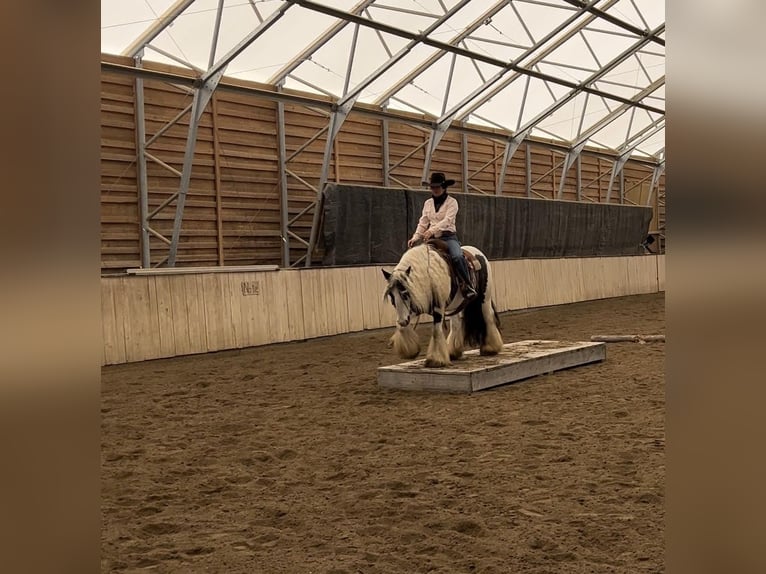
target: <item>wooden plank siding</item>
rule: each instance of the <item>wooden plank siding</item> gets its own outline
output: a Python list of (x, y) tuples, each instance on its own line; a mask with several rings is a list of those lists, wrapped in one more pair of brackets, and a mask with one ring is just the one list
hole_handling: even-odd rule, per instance
[[(208, 273), (182, 273), (170, 275), (133, 275), (101, 278), (102, 304), (103, 364), (114, 364), (229, 349), (235, 349), (393, 326), (396, 318), (393, 308), (382, 296), (385, 284), (380, 265), (359, 267)], [(493, 298), (498, 312), (597, 299), (663, 291), (665, 280), (665, 255), (619, 257), (503, 260), (490, 262), (494, 286)]]
[[(218, 91), (202, 116), (196, 143), (194, 160), (177, 257), (177, 266), (281, 264), (280, 184), (277, 103), (250, 94)], [(141, 266), (141, 244), (136, 129), (135, 81), (126, 75), (104, 72), (101, 78), (101, 265), (103, 275)], [(531, 141), (521, 145), (512, 157), (498, 191), (498, 182), (505, 143), (494, 138), (500, 131), (487, 129), (487, 137), (471, 133), (466, 136), (468, 182), (462, 182), (463, 135), (448, 130), (432, 156), (431, 171), (443, 171), (458, 181), (457, 190), (492, 195), (526, 196), (557, 199), (564, 153)], [(328, 111), (285, 102), (285, 138), (287, 158), (287, 209), (292, 231), (304, 241), (309, 239), (327, 135)], [(335, 141), (327, 180), (348, 184), (382, 186), (384, 182), (383, 120), (351, 111)], [(162, 164), (177, 171), (182, 169), (189, 120), (188, 113), (153, 142), (147, 151), (159, 161), (147, 160), (148, 199), (150, 211), (158, 207), (179, 190), (180, 178)], [(390, 186), (421, 189), (429, 128), (389, 119)], [(148, 139), (191, 103), (192, 97), (187, 91), (162, 81), (145, 80), (145, 114)], [(589, 153), (587, 147), (581, 156), (582, 202), (605, 202), (612, 162)], [(652, 168), (629, 160), (624, 169), (626, 203), (647, 204)], [(665, 230), (664, 174), (650, 202), (655, 212), (651, 229)], [(151, 227), (166, 237), (171, 238), (176, 204), (172, 202), (151, 220)], [(561, 199), (577, 201), (577, 171), (574, 165), (567, 173)], [(167, 244), (151, 235), (152, 265), (158, 264), (167, 255)], [(293, 263), (305, 254), (305, 246), (291, 237), (290, 259)], [(180, 68), (151, 63), (153, 68), (189, 75)], [(620, 201), (619, 179), (612, 190), (612, 202)], [(526, 179), (527, 154), (531, 161), (531, 182)], [(120, 58), (102, 55), (102, 59), (124, 61)]]

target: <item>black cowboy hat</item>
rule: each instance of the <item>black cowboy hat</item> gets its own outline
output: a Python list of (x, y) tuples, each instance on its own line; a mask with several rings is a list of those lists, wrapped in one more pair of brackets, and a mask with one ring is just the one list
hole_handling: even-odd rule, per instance
[(426, 185), (433, 186), (439, 185), (444, 189), (455, 184), (455, 180), (451, 179), (446, 179), (445, 174), (440, 172), (435, 172), (431, 174), (430, 182), (422, 182)]

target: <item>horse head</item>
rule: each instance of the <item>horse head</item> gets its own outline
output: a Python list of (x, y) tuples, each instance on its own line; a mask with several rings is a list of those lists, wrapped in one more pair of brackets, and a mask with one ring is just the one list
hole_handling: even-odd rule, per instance
[(397, 324), (401, 327), (407, 327), (410, 323), (413, 316), (418, 314), (413, 308), (409, 278), (412, 268), (411, 265), (405, 269), (394, 269), (391, 273), (383, 269), (382, 272), (387, 282), (387, 286), (384, 294), (384, 298), (388, 298), (393, 307), (395, 308), (397, 316)]

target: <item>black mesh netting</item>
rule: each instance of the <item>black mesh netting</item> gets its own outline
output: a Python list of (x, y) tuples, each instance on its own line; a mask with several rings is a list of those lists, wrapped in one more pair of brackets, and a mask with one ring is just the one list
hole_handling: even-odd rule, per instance
[[(646, 236), (652, 215), (651, 208), (626, 205), (593, 204), (537, 199), (459, 194), (454, 193), (460, 207), (457, 219), (458, 236), (462, 244), (477, 246), (491, 259), (623, 255), (636, 255), (641, 253), (639, 246)], [(323, 225), (324, 265), (387, 264), (396, 263), (406, 248), (406, 242), (415, 230), (424, 202), (431, 194), (426, 191), (331, 184), (326, 188), (323, 205)]]

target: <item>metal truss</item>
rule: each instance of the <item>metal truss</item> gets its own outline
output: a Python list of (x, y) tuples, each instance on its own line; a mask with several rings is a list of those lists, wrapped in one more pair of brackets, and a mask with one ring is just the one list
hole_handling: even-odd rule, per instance
[[(207, 70), (194, 82), (192, 103), (163, 128), (163, 132), (187, 113), (190, 114), (182, 171), (178, 171), (147, 152), (144, 109), (143, 82), (141, 78), (136, 78), (138, 139), (139, 192), (140, 196), (142, 247), (142, 267), (150, 266), (149, 234), (155, 236), (169, 247), (168, 255), (162, 262), (171, 267), (175, 267), (185, 205), (190, 182), (200, 120), (229, 63), (282, 17), (291, 4), (286, 4), (275, 12), (216, 62), (215, 58), (217, 42), (224, 2), (219, 0), (215, 25)], [(180, 177), (179, 190), (149, 213), (146, 159), (151, 159)], [(141, 36), (128, 50), (129, 55), (135, 53), (136, 65), (140, 66), (143, 51), (151, 40), (163, 31), (191, 2), (184, 1), (174, 4), (151, 30)], [(174, 202), (176, 207), (171, 239), (152, 229), (149, 221), (161, 210), (169, 207)], [(158, 134), (152, 137), (153, 142)]]
[[(662, 152), (651, 158), (633, 158), (634, 151), (664, 128), (664, 98), (653, 95), (665, 82), (664, 76), (654, 81), (637, 54), (664, 57), (664, 23), (652, 29), (633, 1), (643, 27), (620, 18), (611, 9), (619, 0), (564, 0), (563, 4), (542, 0), (515, 0), (567, 12), (566, 19), (539, 38), (535, 38), (512, 0), (497, 0), (445, 42), (436, 39), (434, 32), (442, 33), (446, 22), (469, 4), (469, 0), (460, 0), (449, 10), (441, 1), (442, 13), (361, 0), (346, 12), (312, 0), (285, 0), (265, 19), (254, 0), (249, 0), (259, 23), (223, 56), (215, 58), (225, 1), (218, 0), (208, 63), (195, 63), (152, 44), (195, 0), (177, 0), (121, 53), (135, 60), (133, 68), (110, 63), (102, 68), (134, 74), (136, 91), (137, 157), (141, 219), (142, 267), (151, 266), (150, 239), (154, 236), (168, 247), (167, 257), (158, 264), (176, 265), (199, 123), (216, 89), (238, 90), (276, 101), (283, 267), (303, 263), (310, 267), (320, 228), (323, 191), (329, 177), (338, 133), (351, 112), (381, 118), (383, 149), (383, 185), (405, 185), (396, 176), (396, 168), (424, 149), (423, 178), (427, 176), (434, 154), (448, 129), (461, 133), (461, 175), (465, 192), (502, 194), (506, 170), (519, 147), (526, 142), (527, 197), (536, 193), (531, 180), (530, 146), (545, 145), (564, 156), (543, 178), (561, 168), (560, 184), (553, 197), (562, 198), (568, 170), (577, 165), (577, 199), (584, 199), (580, 165), (581, 153), (599, 132), (627, 113), (631, 114), (624, 143), (600, 154), (612, 161), (606, 200), (610, 202), (615, 180), (623, 180), (622, 167), (632, 158), (652, 168), (650, 202), (666, 165)], [(268, 78), (273, 89), (237, 86), (221, 81), (228, 66), (294, 6), (335, 18), (334, 22)], [(350, 25), (354, 26), (340, 94), (335, 94), (301, 76), (299, 68)], [(406, 118), (388, 109), (390, 103), (405, 104), (415, 111), (420, 108), (400, 97), (403, 90), (444, 57), (450, 55), (449, 70), (440, 96), (439, 117), (422, 109), (423, 118)], [(192, 101), (169, 122), (149, 137), (146, 132), (143, 78), (161, 79), (188, 91)], [(286, 146), (285, 104), (300, 104), (327, 116), (327, 124), (291, 153)], [(544, 120), (582, 94), (585, 99), (575, 140), (543, 143), (530, 139), (533, 132), (546, 134)], [(388, 57), (376, 70), (353, 86), (351, 80), (360, 28), (374, 30)], [(169, 128), (188, 115), (189, 124), (182, 168), (178, 171), (152, 152), (152, 146)], [(518, 81), (525, 81), (515, 127), (479, 115), (480, 108)], [(374, 98), (375, 108), (355, 105), (365, 90), (420, 45), (435, 49), (432, 54), (416, 63)], [(428, 133), (427, 140), (393, 163), (389, 154), (389, 121), (409, 123)], [(505, 9), (511, 9), (527, 34), (527, 45), (480, 36), (480, 30)], [(154, 162), (179, 177), (178, 190), (150, 210), (146, 162)], [(324, 141), (324, 152), (318, 182), (308, 182), (291, 169), (290, 162), (315, 141)], [(603, 63), (583, 32), (599, 32), (633, 39), (629, 47)], [(476, 135), (502, 143), (502, 151), (474, 171), (469, 170), (467, 136)], [(548, 57), (578, 35), (593, 55), (594, 67), (554, 62)], [(456, 103), (451, 103), (457, 59), (468, 58), (482, 82)], [(406, 14), (432, 20), (423, 30), (412, 32), (373, 18), (370, 9)], [(149, 50), (192, 70), (193, 78), (141, 68)], [(532, 81), (542, 82), (554, 101), (528, 121), (524, 121)], [(633, 56), (648, 85), (632, 85), (607, 76)], [(289, 211), (288, 184), (294, 180), (316, 197), (295, 215)], [(508, 62), (480, 49), (471, 49), (468, 42), (501, 44), (522, 52)], [(493, 191), (482, 190), (470, 180), (500, 160), (500, 170)], [(152, 220), (162, 211), (175, 208), (170, 238), (153, 228)], [(600, 98), (607, 112), (589, 126), (585, 126), (588, 98)], [(282, 90), (287, 80), (297, 82), (330, 97), (325, 100)], [(544, 65), (590, 74), (581, 82), (542, 71)], [(301, 237), (293, 226), (313, 210), (310, 238)], [(386, 34), (407, 40), (403, 48), (393, 51), (384, 38)], [(637, 114), (648, 114), (650, 123), (634, 133), (632, 129)], [(466, 123), (469, 118), (478, 118), (496, 128), (495, 132)], [(306, 255), (291, 263), (291, 246), (306, 247)], [(555, 86), (568, 89), (562, 97), (555, 97)], [(497, 70), (491, 75), (478, 64), (489, 64)], [(630, 98), (623, 95), (626, 88), (637, 90)], [(624, 187), (620, 185), (620, 201), (624, 200)]]

